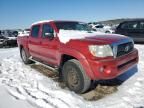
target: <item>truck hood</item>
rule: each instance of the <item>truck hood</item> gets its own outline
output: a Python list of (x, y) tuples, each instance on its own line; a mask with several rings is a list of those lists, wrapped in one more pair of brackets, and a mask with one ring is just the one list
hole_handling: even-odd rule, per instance
[(101, 42), (99, 43), (109, 44), (117, 42), (123, 40), (128, 39), (128, 37), (116, 34), (103, 34), (99, 35), (100, 34), (97, 35), (83, 38), (88, 41), (90, 41)]
[(60, 30), (59, 34), (58, 35), (61, 42), (66, 44), (67, 43), (75, 42), (79, 41), (79, 45), (80, 43), (95, 44), (109, 44), (114, 43), (120, 41), (124, 39), (128, 39), (128, 37), (122, 35), (114, 34), (108, 34), (97, 32), (91, 32), (89, 33), (85, 31), (81, 31), (69, 30)]

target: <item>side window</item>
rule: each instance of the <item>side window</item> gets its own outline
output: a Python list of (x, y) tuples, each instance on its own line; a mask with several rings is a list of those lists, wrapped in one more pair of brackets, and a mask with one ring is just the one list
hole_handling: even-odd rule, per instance
[(138, 26), (138, 22), (130, 22), (128, 25), (128, 29), (139, 29)]
[(40, 25), (36, 25), (32, 27), (32, 31), (31, 36), (34, 37), (38, 37), (40, 28)]
[(124, 23), (121, 25), (121, 29), (128, 29), (128, 23)]
[(140, 29), (143, 29), (144, 31), (144, 22), (140, 22)]
[(48, 34), (53, 34), (54, 32), (53, 28), (48, 24), (44, 24), (43, 26), (42, 33), (42, 37), (44, 38), (51, 35)]
[(101, 25), (98, 25), (94, 27), (98, 28), (103, 28), (105, 26)]

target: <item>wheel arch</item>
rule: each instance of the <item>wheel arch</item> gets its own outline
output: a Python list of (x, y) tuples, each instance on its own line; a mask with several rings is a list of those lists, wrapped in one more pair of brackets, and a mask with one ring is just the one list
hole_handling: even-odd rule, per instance
[[(94, 75), (92, 71), (86, 58), (83, 54), (78, 51), (74, 50), (66, 50), (68, 51), (62, 54), (61, 53), (60, 63), (59, 61), (60, 65), (59, 63), (60, 70), (61, 70), (63, 66), (65, 62), (71, 59), (75, 59), (79, 61), (83, 68), (86, 74), (90, 79), (94, 79)], [(63, 73), (61, 71), (59, 72)]]
[[(30, 55), (28, 48), (27, 49), (24, 45), (20, 44), (19, 46), (20, 54), (21, 52), (21, 50), (24, 49), (28, 55), (29, 57)], [(21, 54), (19, 55), (21, 56)]]

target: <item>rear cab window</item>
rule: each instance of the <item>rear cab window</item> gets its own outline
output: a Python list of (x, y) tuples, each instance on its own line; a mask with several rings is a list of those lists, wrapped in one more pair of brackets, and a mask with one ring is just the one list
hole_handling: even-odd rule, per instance
[(41, 25), (34, 25), (32, 28), (31, 37), (37, 38), (39, 36), (40, 26)]

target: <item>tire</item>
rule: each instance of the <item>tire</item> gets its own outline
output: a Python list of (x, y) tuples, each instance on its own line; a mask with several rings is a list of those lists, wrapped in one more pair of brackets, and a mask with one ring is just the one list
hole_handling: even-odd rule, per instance
[(105, 33), (110, 33), (110, 31), (106, 31)]
[(89, 78), (86, 74), (82, 66), (79, 61), (75, 59), (72, 59), (68, 61), (64, 64), (62, 72), (63, 72), (63, 77), (65, 82), (69, 89), (75, 92), (75, 93), (79, 93), (80, 94), (85, 92), (89, 89), (91, 84), (91, 80)]
[(29, 56), (28, 55), (24, 49), (23, 47), (20, 51), (20, 53), (22, 60), (25, 64), (29, 64), (33, 62), (30, 60), (29, 61)]

